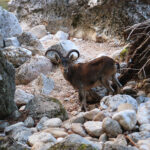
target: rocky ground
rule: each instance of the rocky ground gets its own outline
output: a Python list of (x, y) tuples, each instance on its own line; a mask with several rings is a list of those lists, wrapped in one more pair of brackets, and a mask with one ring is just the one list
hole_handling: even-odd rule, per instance
[[(2, 32), (0, 38), (4, 40), (0, 46), (4, 56), (14, 65), (16, 72), (16, 88), (14, 100), (19, 110), (20, 116), (19, 118), (19, 113), (16, 119), (8, 118), (4, 120), (0, 120), (0, 149), (17, 150), (65, 150), (138, 150), (149, 150), (150, 148), (150, 100), (150, 78), (140, 82), (134, 81), (129, 82), (122, 90), (122, 92), (113, 96), (106, 94), (106, 89), (99, 90), (99, 93), (103, 95), (99, 102), (92, 105), (88, 105), (88, 112), (80, 112), (81, 103), (78, 100), (78, 95), (71, 85), (65, 81), (59, 68), (43, 55), (48, 47), (54, 47), (60, 51), (64, 56), (70, 49), (74, 48), (80, 51), (81, 57), (77, 62), (85, 62), (98, 56), (105, 55), (111, 56), (115, 59), (123, 60), (121, 57), (121, 53), (124, 45), (117, 41), (113, 41), (102, 43), (97, 43), (90, 41), (85, 41), (81, 39), (72, 38), (66, 33), (59, 31), (54, 35), (48, 33), (43, 25), (34, 27), (28, 32), (21, 31), (19, 24), (14, 24), (20, 28), (19, 32), (13, 35), (14, 32), (6, 34), (7, 30)], [(125, 62), (121, 62), (121, 68), (125, 67)], [(8, 14), (0, 9), (2, 13)], [(4, 80), (1, 77), (0, 80)]]

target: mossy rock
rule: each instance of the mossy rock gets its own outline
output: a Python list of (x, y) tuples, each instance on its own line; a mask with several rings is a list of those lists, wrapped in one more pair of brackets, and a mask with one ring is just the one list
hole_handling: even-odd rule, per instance
[(64, 120), (68, 119), (68, 115), (65, 109), (59, 100), (56, 99), (51, 97), (43, 96), (39, 95), (41, 96), (35, 96), (35, 98), (27, 104), (26, 109), (28, 112), (29, 110), (29, 115), (33, 117), (34, 118), (39, 119), (43, 117), (44, 116), (46, 116), (50, 118), (57, 118), (55, 117), (62, 119), (60, 120)]
[(63, 142), (65, 143), (60, 143), (56, 144), (49, 149), (50, 150), (97, 150), (94, 148), (90, 145), (83, 144), (77, 143), (69, 143)]

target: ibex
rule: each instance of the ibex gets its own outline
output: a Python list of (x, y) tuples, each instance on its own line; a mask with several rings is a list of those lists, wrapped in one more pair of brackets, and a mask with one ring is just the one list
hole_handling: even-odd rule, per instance
[[(109, 79), (112, 78), (112, 81), (116, 84), (118, 89), (120, 89), (122, 86), (120, 82), (118, 80), (115, 75), (117, 71), (118, 67), (119, 64), (112, 59), (112, 58), (105, 56), (100, 57), (90, 61), (86, 63), (82, 63), (74, 64), (73, 62), (79, 58), (80, 57), (80, 53), (76, 50), (71, 50), (65, 58), (59, 51), (52, 49), (48, 49), (45, 54), (46, 57), (48, 57), (48, 53), (51, 52), (55, 53), (54, 54), (54, 58), (55, 62), (59, 63), (61, 67), (61, 69), (65, 79), (70, 82), (70, 83), (74, 88), (78, 90), (79, 94), (79, 99), (81, 100), (82, 104), (81, 110), (86, 111), (87, 111), (86, 104), (86, 91), (90, 89), (99, 85), (100, 83), (112, 93), (114, 93), (114, 90), (110, 84)], [(73, 52), (77, 53), (77, 58), (73, 58), (75, 57), (71, 54), (75, 53)]]

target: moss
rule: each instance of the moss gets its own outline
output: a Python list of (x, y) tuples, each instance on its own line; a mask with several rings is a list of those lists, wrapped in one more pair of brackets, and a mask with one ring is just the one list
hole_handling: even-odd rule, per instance
[(0, 7), (1, 5), (4, 9), (8, 9), (8, 4), (9, 0), (0, 0)]
[(121, 60), (124, 60), (128, 53), (128, 47), (126, 47), (121, 51), (120, 56)]

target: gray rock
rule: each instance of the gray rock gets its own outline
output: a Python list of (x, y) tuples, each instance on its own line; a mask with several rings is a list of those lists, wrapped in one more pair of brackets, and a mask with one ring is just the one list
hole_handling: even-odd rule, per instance
[(63, 141), (53, 146), (52, 146), (50, 150), (60, 149), (64, 150), (68, 150), (70, 149), (75, 150), (80, 149), (84, 147), (85, 150), (100, 150), (98, 145), (93, 143), (93, 142), (90, 141), (76, 134), (70, 134), (72, 135), (68, 135), (66, 138), (65, 137)]
[(136, 109), (137, 111), (138, 105), (136, 99), (135, 99), (128, 95), (124, 95), (116, 94), (118, 95), (110, 96), (106, 96), (101, 100), (100, 105), (102, 108), (111, 110), (112, 111), (116, 111), (119, 105), (124, 103), (128, 103), (132, 105), (135, 111)]
[(33, 55), (37, 54), (41, 54), (44, 50), (44, 48), (40, 41), (38, 40), (40, 39), (36, 39), (38, 38), (31, 33), (29, 32), (23, 32), (22, 35), (19, 36), (18, 39), (21, 45), (21, 47), (28, 49), (31, 51), (32, 51)]
[(102, 122), (96, 121), (88, 121), (84, 123), (84, 127), (88, 134), (93, 137), (100, 137), (100, 136), (103, 132), (102, 126)]
[(64, 120), (68, 119), (68, 115), (62, 104), (57, 99), (49, 97), (43, 96), (41, 96), (37, 95), (34, 100), (32, 100), (27, 104), (26, 109), (28, 112), (29, 110), (29, 115), (30, 115), (35, 118), (39, 119), (45, 116), (49, 117), (50, 118), (61, 118), (59, 119)]
[(46, 29), (44, 25), (38, 25), (36, 26), (32, 28), (31, 28), (30, 32), (34, 35), (39, 39), (45, 36), (47, 33)]
[(142, 124), (139, 129), (141, 131), (146, 131), (150, 132), (150, 124)]
[(9, 127), (9, 123), (4, 121), (1, 121), (0, 119), (0, 132), (3, 131), (4, 131), (4, 130), (8, 125)]
[(19, 41), (18, 41), (17, 37), (12, 37), (10, 38), (6, 38), (4, 39), (5, 45), (6, 47), (13, 46), (19, 47), (20, 45)]
[(26, 92), (23, 90), (17, 88), (15, 92), (15, 99), (14, 100), (18, 106), (25, 105), (29, 103), (29, 100), (30, 102), (33, 98), (34, 100), (34, 95), (31, 94)]
[(49, 118), (45, 116), (41, 118), (39, 122), (38, 122), (36, 126), (37, 130), (42, 130), (44, 127), (44, 122), (48, 120)]
[(92, 110), (87, 112), (84, 114), (84, 118), (89, 120), (93, 120), (93, 119), (100, 111), (100, 109), (96, 108)]
[(45, 95), (49, 95), (54, 88), (54, 81), (48, 76), (41, 73), (38, 77), (37, 79), (36, 79), (31, 83), (33, 88), (34, 88), (34, 93), (38, 94), (41, 95), (39, 94)]
[(45, 42), (49, 40), (52, 40), (53, 39), (53, 35), (51, 34), (49, 34), (45, 36), (40, 39), (40, 42)]
[(112, 119), (108, 117), (104, 119), (102, 125), (103, 131), (107, 133), (106, 134), (110, 137), (116, 137), (117, 135), (122, 133), (122, 130), (119, 123), (115, 120)]
[[(0, 31), (0, 48), (3, 48), (4, 47), (4, 40), (2, 35)], [(1, 31), (1, 30), (0, 30)]]
[(62, 31), (58, 31), (54, 36), (54, 39), (61, 40), (68, 40), (69, 34)]
[(135, 142), (136, 143), (140, 140), (146, 140), (144, 139), (150, 138), (150, 132), (148, 131), (143, 131), (141, 132), (134, 132), (130, 134), (128, 134), (129, 138)]
[(15, 37), (20, 35), (22, 34), (22, 30), (20, 25), (19, 24), (18, 20), (15, 15), (11, 13), (4, 9), (3, 10), (1, 6), (0, 9), (0, 21), (1, 19), (0, 24), (1, 33), (3, 37), (4, 38)]
[(73, 117), (69, 119), (71, 123), (79, 123), (83, 124), (85, 121), (84, 114), (86, 114), (82, 112), (80, 113), (76, 116)]
[(150, 124), (150, 101), (145, 102), (147, 103), (141, 103), (138, 108), (137, 116), (137, 120), (139, 123), (140, 124)]
[(28, 127), (33, 127), (34, 126), (34, 122), (33, 118), (29, 116), (29, 118), (28, 116), (24, 122), (25, 126)]
[(5, 133), (15, 140), (16, 141), (20, 142), (24, 144), (26, 144), (28, 140), (28, 137), (32, 135), (32, 133), (31, 129), (25, 127), (23, 122), (19, 122), (19, 123), (9, 126), (5, 128)]
[(120, 124), (125, 130), (130, 130), (134, 129), (134, 128), (136, 125), (137, 121), (136, 116), (136, 112), (133, 110), (125, 110), (114, 114), (112, 118), (115, 120), (117, 120)]
[(27, 84), (37, 78), (41, 73), (45, 74), (49, 74), (47, 73), (51, 72), (52, 66), (51, 62), (46, 58), (46, 57), (37, 55), (33, 57), (25, 63), (18, 68), (16, 70), (16, 84)]
[(136, 99), (139, 105), (142, 103), (144, 103), (150, 100), (150, 97), (140, 96), (139, 95)]
[(141, 149), (145, 150), (149, 150), (150, 148), (150, 138), (149, 138), (145, 140), (139, 140), (137, 144), (138, 145), (140, 150), (143, 150)]
[(32, 52), (26, 49), (20, 47), (10, 46), (11, 47), (7, 47), (3, 49), (2, 50), (2, 51), (6, 58), (16, 67), (18, 67), (24, 63), (31, 58), (32, 54)]
[(60, 127), (62, 124), (62, 120), (59, 118), (53, 118), (46, 120), (43, 125), (44, 125), (44, 128), (55, 127)]
[(0, 69), (1, 67), (0, 72), (0, 88), (1, 86), (0, 95), (0, 119), (3, 119), (8, 116), (12, 114), (14, 113), (12, 112), (18, 111), (17, 107), (14, 101), (15, 85), (15, 70), (13, 66), (8, 62), (7, 61), (4, 57), (1, 51), (0, 52)]

